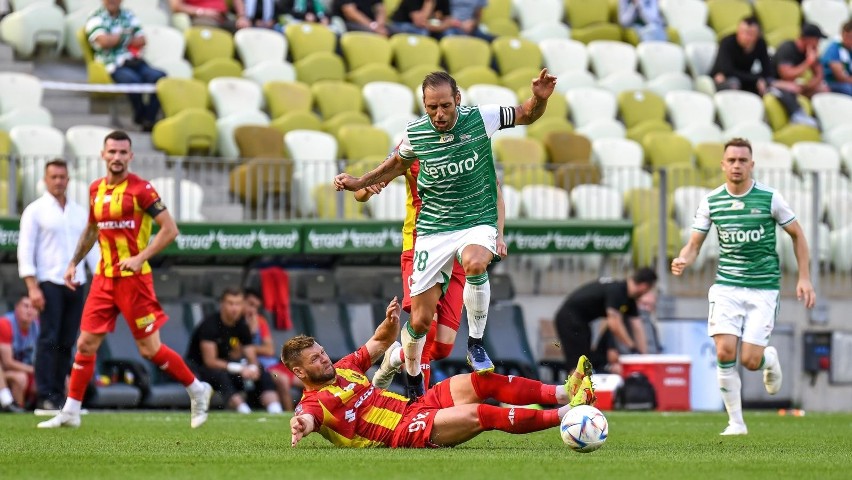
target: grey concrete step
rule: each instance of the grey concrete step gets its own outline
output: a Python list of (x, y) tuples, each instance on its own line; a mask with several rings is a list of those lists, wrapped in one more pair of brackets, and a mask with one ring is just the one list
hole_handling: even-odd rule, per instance
[(34, 71), (34, 66), (32, 62), (13, 61), (11, 60), (0, 59), (0, 72), (11, 72), (31, 74), (32, 75)]
[(46, 90), (43, 92), (42, 105), (53, 113), (54, 116), (68, 114), (84, 115), (90, 113), (90, 98), (88, 94), (79, 92), (71, 92), (52, 90)]
[(14, 59), (14, 50), (12, 46), (4, 43), (0, 43), (0, 63), (12, 62)]
[(58, 129), (64, 132), (70, 127), (78, 125), (87, 125), (111, 127), (110, 116), (105, 114), (96, 114), (82, 113), (84, 112), (73, 114), (58, 114), (51, 110), (53, 114), (53, 126)]

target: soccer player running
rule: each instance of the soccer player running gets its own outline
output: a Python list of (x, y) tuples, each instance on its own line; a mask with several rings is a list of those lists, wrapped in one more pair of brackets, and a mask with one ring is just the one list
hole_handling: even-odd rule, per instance
[[(463, 374), (453, 376), (439, 383), (416, 401), (409, 403), (408, 398), (372, 385), (363, 373), (382, 355), (399, 334), (400, 305), (395, 297), (387, 307), (385, 319), (368, 341), (355, 352), (333, 364), (324, 350), (312, 337), (300, 335), (287, 341), (282, 349), (281, 359), (304, 384), (304, 394), (290, 422), (293, 447), (310, 432), (317, 432), (336, 446), (410, 448), (452, 446), (468, 441), (483, 431), (496, 430), (519, 434), (542, 430), (559, 425), (562, 417), (573, 406), (594, 403), (595, 398), (590, 378), (584, 376), (580, 382), (568, 382), (564, 385), (547, 385), (537, 381), (515, 376)], [(563, 404), (559, 409), (542, 410), (498, 407), (481, 403), (488, 397), (509, 404)]]
[(461, 99), (455, 79), (445, 72), (433, 72), (426, 76), (422, 85), (425, 115), (409, 124), (397, 152), (378, 167), (359, 178), (343, 173), (334, 180), (337, 189), (355, 191), (378, 183), (388, 175), (398, 176), (406, 171), (418, 159), (420, 171), (417, 177), (417, 185), (422, 204), (416, 223), (418, 237), (415, 245), (412, 274), (409, 280), (411, 300), (411, 319), (402, 330), (402, 346), (405, 356), (405, 369), (408, 375), (409, 399), (423, 395), (421, 360), (426, 336), (436, 312), (436, 306), (451, 277), (454, 259), (460, 258), (466, 279), (463, 296), (469, 323), (468, 361), (477, 374), (493, 372), (494, 367), (482, 343), (490, 299), (487, 267), (497, 253), (497, 183), (490, 138), (498, 130), (531, 123), (541, 117), (557, 80), (544, 69), (532, 82), (532, 97), (519, 106), (510, 107), (490, 105), (468, 107), (459, 105)]
[[(67, 268), (64, 277), (67, 286), (73, 290), (80, 285), (75, 282), (76, 266), (97, 241), (101, 249), (101, 256), (83, 312), (76, 354), (70, 377), (68, 398), (59, 413), (51, 419), (38, 424), (38, 428), (78, 427), (80, 423), (80, 409), (85, 390), (94, 372), (96, 353), (106, 334), (113, 331), (118, 313), (123, 315), (136, 341), (140, 354), (185, 386), (191, 399), (191, 428), (197, 428), (206, 422), (212, 387), (198, 380), (186, 365), (181, 356), (160, 341), (159, 329), (168, 319), (155, 296), (149, 259), (164, 249), (178, 234), (177, 226), (152, 185), (129, 171), (129, 164), (133, 158), (130, 138), (124, 131), (114, 131), (106, 136), (101, 154), (107, 165), (107, 175), (91, 184), (90, 189), (88, 225), (81, 236), (76, 251)], [(149, 244), (153, 220), (161, 229)]]
[[(454, 260), (452, 273), (446, 290), (438, 302), (436, 312), (437, 322), (433, 322), (427, 334), (422, 353), (421, 366), (424, 388), (429, 389), (431, 372), (430, 361), (443, 359), (449, 356), (454, 345), (460, 322), (465, 282), (464, 270), (458, 260)], [(406, 215), (403, 225), (403, 251), (401, 255), (401, 268), (403, 291), (402, 309), (411, 312), (411, 302), (409, 280), (413, 271), (414, 247), (417, 235), (415, 226), (422, 204), (417, 188), (417, 176), (419, 172), (419, 160), (415, 160), (404, 174), (407, 194)], [(379, 368), (373, 376), (373, 384), (382, 388), (388, 388), (395, 374), (399, 371), (405, 360), (405, 356), (400, 344), (396, 341), (387, 351)], [(498, 257), (502, 258), (508, 255), (508, 250), (503, 238), (505, 211), (501, 190), (498, 184), (497, 192), (498, 208), (496, 249)], [(370, 187), (359, 190), (354, 194), (357, 201), (366, 202), (372, 195), (380, 193), (384, 186), (395, 178), (389, 177)], [(395, 149), (390, 155), (395, 155)]]
[(677, 257), (672, 261), (671, 270), (674, 275), (679, 275), (694, 262), (712, 224), (716, 224), (720, 245), (720, 258), (715, 283), (708, 291), (709, 308), (708, 333), (714, 339), (717, 355), (717, 378), (724, 403), (729, 416), (729, 424), (720, 435), (746, 435), (747, 429), (742, 414), (740, 377), (736, 368), (738, 338), (742, 339), (740, 361), (749, 370), (763, 370), (764, 385), (768, 393), (775, 394), (781, 389), (782, 373), (776, 349), (768, 345), (779, 308), (780, 270), (776, 247), (776, 224), (780, 225), (792, 238), (798, 268), (797, 297), (808, 308), (814, 307), (815, 295), (810, 279), (808, 245), (802, 228), (795, 215), (779, 192), (752, 179), (753, 163), (751, 143), (740, 137), (726, 142), (721, 167), (727, 182), (709, 193), (699, 204), (690, 238)]

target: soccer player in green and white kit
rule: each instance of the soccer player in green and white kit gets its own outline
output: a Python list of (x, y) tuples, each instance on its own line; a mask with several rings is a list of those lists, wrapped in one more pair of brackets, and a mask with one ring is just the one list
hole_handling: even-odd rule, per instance
[(810, 280), (808, 245), (802, 228), (788, 204), (778, 192), (752, 179), (753, 162), (751, 145), (747, 140), (735, 138), (726, 143), (721, 166), (727, 182), (709, 193), (700, 203), (696, 214), (690, 239), (670, 265), (673, 275), (681, 275), (684, 269), (693, 263), (712, 224), (717, 226), (720, 248), (720, 257), (715, 283), (708, 292), (709, 305), (708, 332), (714, 340), (717, 353), (717, 377), (725, 406), (729, 416), (729, 424), (720, 435), (745, 435), (748, 431), (742, 416), (741, 381), (736, 366), (738, 337), (742, 339), (740, 358), (743, 365), (750, 370), (763, 370), (765, 388), (770, 395), (778, 392), (782, 382), (782, 373), (776, 349), (768, 345), (779, 307), (780, 270), (776, 247), (776, 224), (780, 225), (792, 238), (798, 269), (797, 297), (810, 309), (815, 303), (815, 293)]
[(494, 367), (482, 344), (490, 299), (490, 288), (486, 269), (496, 254), (497, 222), (497, 183), (490, 138), (498, 130), (531, 123), (540, 118), (557, 80), (544, 69), (531, 85), (532, 97), (519, 106), (460, 106), (461, 97), (455, 80), (446, 72), (433, 72), (425, 77), (422, 86), (426, 115), (408, 124), (404, 138), (396, 153), (375, 169), (359, 178), (343, 173), (334, 178), (336, 189), (356, 191), (379, 182), (388, 175), (401, 175), (418, 158), (421, 165), (416, 185), (423, 204), (417, 220), (413, 272), (409, 280), (412, 307), (410, 322), (401, 330), (410, 399), (423, 395), (423, 383), (420, 364), (425, 337), (436, 313), (436, 306), (450, 277), (454, 258), (459, 258), (467, 276), (463, 296), (469, 323), (468, 361), (476, 372), (482, 374), (493, 371)]

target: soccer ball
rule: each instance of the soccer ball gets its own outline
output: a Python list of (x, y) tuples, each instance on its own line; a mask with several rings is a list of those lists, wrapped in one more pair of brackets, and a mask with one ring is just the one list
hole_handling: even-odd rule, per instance
[(575, 451), (585, 453), (595, 451), (605, 443), (608, 433), (608, 423), (601, 411), (594, 407), (587, 405), (581, 405), (573, 408), (563, 417), (560, 427), (561, 436), (565, 444)]

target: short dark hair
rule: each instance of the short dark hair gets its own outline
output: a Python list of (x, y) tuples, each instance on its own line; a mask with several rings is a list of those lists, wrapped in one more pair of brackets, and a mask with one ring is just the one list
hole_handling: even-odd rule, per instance
[(280, 360), (291, 370), (298, 364), (302, 351), (313, 346), (316, 342), (313, 337), (305, 335), (298, 335), (285, 342), (282, 348)]
[(123, 141), (127, 141), (132, 147), (132, 141), (129, 135), (125, 131), (121, 130), (115, 130), (106, 135), (104, 139), (104, 145), (108, 140)]
[(752, 15), (746, 17), (741, 20), (741, 22), (751, 26), (757, 25), (759, 27), (760, 25), (756, 16)]
[(442, 71), (436, 71), (426, 75), (422, 83), (422, 88), (424, 99), (425, 97), (425, 92), (426, 88), (430, 88), (435, 89), (443, 85), (449, 85), (452, 91), (454, 97), (459, 91), (456, 81), (453, 77), (446, 72)]
[(219, 300), (224, 302), (225, 297), (230, 296), (240, 296), (240, 297), (244, 296), (243, 290), (236, 286), (228, 286), (223, 289), (220, 295)]
[(15, 308), (16, 307), (25, 299), (29, 299), (29, 294), (25, 292), (20, 294), (19, 294), (14, 303)]
[(648, 267), (643, 267), (634, 272), (631, 278), (635, 284), (648, 284), (653, 286), (657, 282), (658, 278), (656, 272), (652, 268)]
[(750, 154), (752, 154), (752, 146), (749, 140), (740, 137), (736, 137), (731, 139), (726, 143), (725, 143), (723, 151), (726, 151), (728, 147), (743, 147), (747, 148)]
[(245, 288), (243, 291), (244, 297), (247, 297), (252, 296), (259, 299), (262, 303), (263, 301), (263, 297), (260, 291), (254, 288)]
[(54, 166), (68, 170), (68, 164), (64, 159), (60, 158), (54, 158), (46, 163), (44, 168), (45, 174), (50, 166)]
[(850, 20), (846, 22), (841, 26), (841, 31), (845, 33), (852, 32), (852, 20)]

